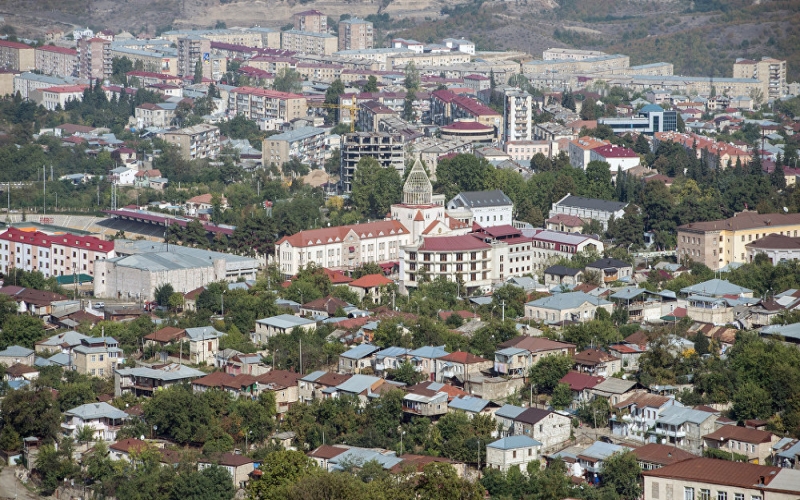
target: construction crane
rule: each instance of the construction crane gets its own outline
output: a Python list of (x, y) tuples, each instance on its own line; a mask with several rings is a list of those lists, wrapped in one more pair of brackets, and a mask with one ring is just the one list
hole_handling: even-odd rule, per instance
[(355, 131), (356, 114), (359, 108), (357, 104), (340, 104), (318, 103), (310, 103), (306, 105), (310, 108), (318, 108), (344, 110), (348, 110), (350, 114), (350, 131), (351, 133)]

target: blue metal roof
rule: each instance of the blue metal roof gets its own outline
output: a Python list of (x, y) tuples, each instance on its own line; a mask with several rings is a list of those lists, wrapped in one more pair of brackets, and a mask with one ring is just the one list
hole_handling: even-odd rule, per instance
[(507, 404), (503, 406), (495, 412), (495, 416), (499, 416), (507, 418), (512, 419), (516, 418), (519, 414), (525, 411), (525, 408)]
[(368, 375), (356, 374), (346, 381), (336, 387), (337, 390), (354, 394), (359, 394), (368, 389), (374, 384), (380, 380), (380, 378)]
[(581, 452), (580, 455), (590, 458), (599, 459), (605, 459), (617, 452), (625, 451), (627, 448), (614, 444), (597, 441)]
[(545, 308), (545, 309), (560, 310), (574, 309), (587, 302), (598, 307), (611, 304), (607, 301), (582, 292), (569, 292), (554, 295), (526, 303), (526, 306)]
[(409, 349), (400, 347), (396, 347), (392, 346), (393, 347), (388, 347), (380, 351), (376, 355), (377, 359), (382, 359), (386, 357), (398, 357), (407, 354), (409, 351)]
[(495, 448), (505, 450), (533, 447), (542, 445), (542, 443), (530, 437), (521, 435), (507, 437), (488, 444), (487, 447)]
[(314, 321), (289, 314), (282, 314), (277, 316), (257, 320), (256, 323), (283, 329), (290, 328), (312, 324), (315, 322)]
[(409, 355), (423, 358), (434, 359), (439, 358), (445, 356), (449, 354), (449, 352), (445, 350), (444, 345), (440, 346), (424, 346), (417, 349), (413, 350), (408, 353)]
[(31, 349), (16, 345), (13, 345), (0, 352), (0, 357), (27, 357), (35, 352)]
[(726, 280), (716, 279), (712, 279), (707, 281), (683, 288), (679, 291), (683, 294), (695, 294), (709, 296), (716, 296), (731, 295), (748, 294), (752, 293), (752, 290), (734, 284)]
[(448, 403), (449, 408), (461, 410), (474, 413), (479, 413), (491, 402), (480, 398), (471, 396), (466, 396), (464, 397), (457, 397)]
[(362, 359), (370, 355), (379, 350), (379, 347), (369, 344), (362, 344), (357, 346), (356, 346), (345, 352), (340, 355), (341, 356), (350, 359)]

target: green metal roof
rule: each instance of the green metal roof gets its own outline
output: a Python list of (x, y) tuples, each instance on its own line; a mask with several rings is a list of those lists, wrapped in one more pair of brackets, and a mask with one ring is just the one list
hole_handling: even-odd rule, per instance
[[(75, 275), (63, 275), (57, 277), (57, 281), (59, 285), (70, 285), (75, 283)], [(77, 274), (77, 280), (78, 284), (89, 283), (93, 282), (93, 277), (87, 274)]]

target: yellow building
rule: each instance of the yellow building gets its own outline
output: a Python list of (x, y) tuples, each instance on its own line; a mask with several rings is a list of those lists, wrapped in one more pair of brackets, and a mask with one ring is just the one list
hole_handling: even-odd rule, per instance
[(700, 262), (715, 270), (732, 263), (746, 263), (748, 253), (747, 244), (773, 234), (797, 237), (800, 230), (800, 213), (788, 214), (781, 213), (761, 214), (753, 212), (742, 212), (728, 219), (687, 224), (677, 227), (677, 256), (679, 260), (688, 258), (696, 262)]

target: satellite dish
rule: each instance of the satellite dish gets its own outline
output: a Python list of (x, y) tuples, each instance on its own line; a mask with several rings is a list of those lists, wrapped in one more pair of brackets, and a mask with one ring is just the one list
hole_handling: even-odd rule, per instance
[(140, 437), (140, 441), (141, 440), (143, 441), (145, 438), (144, 434), (143, 436), (142, 434)]
[(784, 206), (783, 209), (784, 213), (788, 213), (788, 208)]

